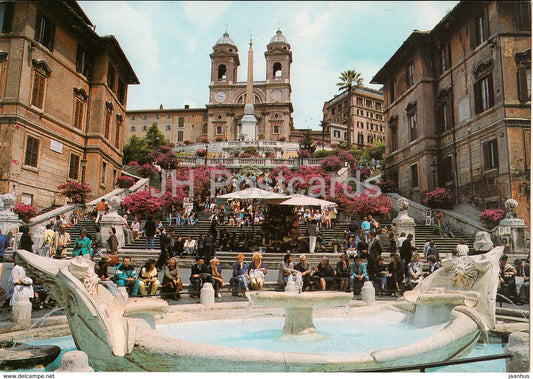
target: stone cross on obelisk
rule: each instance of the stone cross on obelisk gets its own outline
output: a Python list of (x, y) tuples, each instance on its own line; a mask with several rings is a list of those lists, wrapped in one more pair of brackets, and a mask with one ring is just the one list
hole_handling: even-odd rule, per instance
[(250, 38), (248, 56), (248, 69), (247, 78), (246, 101), (244, 111), (244, 115), (241, 121), (241, 137), (245, 140), (249, 141), (252, 140), (257, 140), (257, 120), (254, 113), (254, 104), (253, 81), (253, 59), (252, 36), (250, 33)]

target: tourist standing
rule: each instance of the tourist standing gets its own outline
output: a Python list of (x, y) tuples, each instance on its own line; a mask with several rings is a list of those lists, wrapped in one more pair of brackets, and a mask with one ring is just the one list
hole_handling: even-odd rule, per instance
[(376, 232), (371, 232), (370, 237), (371, 241), (369, 242), (368, 251), (368, 271), (371, 276), (375, 274), (376, 270), (377, 262), (382, 253), (383, 249), (381, 242), (379, 237), (377, 237)]
[(427, 251), (427, 256), (432, 255), (438, 260), (436, 261), (440, 261), (439, 251), (435, 245), (435, 243), (432, 239), (430, 242), (430, 245)]
[(169, 236), (166, 232), (166, 230), (163, 226), (161, 229), (160, 238), (160, 255), (155, 266), (156, 266), (158, 270), (160, 270), (166, 265), (169, 258), (169, 251), (171, 242), (171, 238)]
[(118, 254), (119, 241), (116, 235), (116, 231), (115, 227), (111, 227), (110, 230), (110, 235), (107, 240), (107, 250), (108, 254)]
[(407, 268), (408, 264), (411, 260), (413, 251), (416, 251), (417, 249), (416, 247), (412, 245), (413, 236), (412, 234), (408, 234), (407, 238), (405, 239), (400, 248), (400, 256), (404, 263), (404, 274), (407, 274)]
[(148, 220), (146, 222), (144, 228), (146, 239), (145, 246), (145, 250), (149, 250), (148, 249), (149, 243), (153, 251), (154, 247), (154, 238), (156, 231), (156, 225), (152, 217), (150, 216)]
[[(50, 250), (51, 245), (53, 241), (54, 235), (51, 224), (47, 224), (46, 229), (43, 235), (43, 243), (41, 247), (41, 256), (49, 256)], [(2, 254), (1, 251), (1, 244), (2, 246), (1, 237), (1, 231), (0, 233), (0, 255)]]
[(389, 233), (390, 245), (390, 252), (396, 252), (397, 248), (396, 244), (398, 237), (398, 233), (397, 222), (393, 222)]
[(95, 221), (95, 222), (97, 225), (99, 221), (102, 216), (105, 215), (107, 207), (104, 198), (102, 198), (100, 202), (97, 204), (96, 209), (97, 213), (97, 217)]
[(365, 241), (366, 242), (368, 241), (368, 237), (370, 232), (371, 225), (366, 216), (365, 218), (364, 216), (363, 221), (361, 224), (361, 228), (363, 232), (363, 238)]
[(314, 253), (316, 246), (316, 242), (319, 231), (318, 229), (317, 220), (313, 219), (309, 222), (308, 226), (309, 244), (309, 251), (310, 253)]
[(460, 240), (459, 244), (456, 246), (456, 250), (457, 256), (467, 256), (469, 252), (469, 248), (466, 244), (464, 240)]
[(66, 230), (66, 226), (60, 223), (59, 232), (54, 233), (54, 241), (52, 245), (54, 257), (56, 259), (66, 259), (66, 251), (65, 249), (69, 247), (71, 241), (70, 238), (70, 234)]
[(94, 235), (94, 240), (92, 258), (96, 258), (102, 256), (103, 241), (101, 231), (101, 227), (97, 225), (96, 230), (96, 231)]
[(20, 241), (19, 246), (20, 249), (25, 250), (31, 253), (33, 253), (33, 242), (31, 236), (29, 232), (29, 227), (25, 225), (20, 226), (20, 230), (22, 234)]

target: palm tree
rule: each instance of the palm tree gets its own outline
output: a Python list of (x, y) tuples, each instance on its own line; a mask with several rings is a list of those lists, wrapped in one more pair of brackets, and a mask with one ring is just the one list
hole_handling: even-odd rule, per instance
[(325, 139), (324, 134), (325, 136), (325, 130), (328, 124), (325, 120), (321, 120), (323, 121), (320, 121), (320, 126), (322, 129), (322, 150), (326, 149), (325, 148)]
[(339, 92), (340, 91), (348, 90), (349, 108), (348, 112), (347, 135), (347, 149), (350, 150), (351, 148), (351, 142), (352, 120), (352, 108), (351, 104), (352, 100), (352, 88), (363, 88), (363, 78), (361, 77), (361, 73), (359, 73), (354, 70), (346, 70), (340, 73), (339, 79), (342, 81), (336, 84), (339, 88)]

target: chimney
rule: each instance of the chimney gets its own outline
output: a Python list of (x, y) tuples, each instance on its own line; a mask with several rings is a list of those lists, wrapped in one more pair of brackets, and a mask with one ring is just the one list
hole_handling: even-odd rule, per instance
[(185, 110), (189, 109), (189, 105), (187, 103), (185, 106), (184, 104), (184, 109), (187, 109)]

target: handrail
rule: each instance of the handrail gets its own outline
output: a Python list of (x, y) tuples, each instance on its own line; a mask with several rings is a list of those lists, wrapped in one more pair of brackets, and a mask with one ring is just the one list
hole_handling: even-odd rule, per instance
[(431, 368), (454, 365), (472, 363), (484, 361), (495, 360), (502, 359), (511, 358), (511, 353), (503, 353), (501, 354), (487, 355), (483, 356), (475, 357), (464, 358), (434, 362), (427, 363), (415, 365), (408, 365), (392, 367), (378, 368), (371, 369), (353, 370), (343, 371), (346, 372), (387, 372), (408, 371), (419, 370), (424, 373), (427, 368)]

